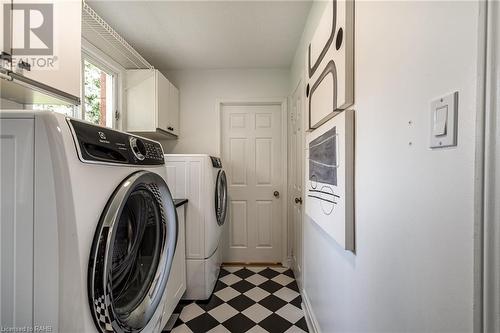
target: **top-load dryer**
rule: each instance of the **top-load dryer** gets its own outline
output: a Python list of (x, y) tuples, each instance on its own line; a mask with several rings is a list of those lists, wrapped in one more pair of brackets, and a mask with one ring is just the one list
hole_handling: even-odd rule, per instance
[(165, 157), (167, 173), (167, 181), (173, 194), (174, 198), (188, 198), (186, 213), (186, 239), (187, 279), (185, 299), (206, 299), (210, 297), (216, 282), (219, 273), (221, 262), (221, 253), (220, 240), (226, 216), (228, 201), (227, 182), (220, 158), (202, 154), (167, 154)]

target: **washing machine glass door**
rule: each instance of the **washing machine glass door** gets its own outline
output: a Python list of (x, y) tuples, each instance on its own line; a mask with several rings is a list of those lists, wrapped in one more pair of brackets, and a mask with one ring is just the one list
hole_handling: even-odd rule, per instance
[(158, 174), (142, 171), (130, 176), (119, 186), (108, 203), (101, 217), (92, 246), (89, 267), (89, 298), (91, 310), (97, 327), (102, 332), (137, 332), (143, 329), (159, 311), (164, 310), (159, 306), (162, 298), (170, 271), (177, 239), (177, 216), (171, 195), (165, 182)]
[(215, 200), (215, 210), (217, 222), (221, 227), (225, 221), (228, 203), (227, 184), (226, 174), (223, 169), (218, 172), (216, 183)]

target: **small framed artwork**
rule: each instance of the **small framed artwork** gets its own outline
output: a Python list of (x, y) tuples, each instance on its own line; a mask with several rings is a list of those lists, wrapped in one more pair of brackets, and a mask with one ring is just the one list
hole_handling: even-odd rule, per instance
[(306, 58), (307, 85), (306, 90), (309, 121), (309, 129), (314, 130), (331, 118), (353, 104), (354, 100), (354, 0), (330, 0), (327, 5), (309, 45)]
[(354, 229), (354, 110), (346, 110), (326, 122), (318, 129), (306, 135), (306, 151), (305, 210), (306, 214), (342, 247), (346, 250), (354, 252), (355, 248)]

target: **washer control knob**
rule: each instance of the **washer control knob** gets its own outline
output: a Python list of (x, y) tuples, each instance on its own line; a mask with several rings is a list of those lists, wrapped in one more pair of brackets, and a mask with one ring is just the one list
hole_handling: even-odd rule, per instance
[(145, 159), (146, 151), (144, 144), (141, 140), (135, 137), (130, 137), (129, 142), (133, 153), (137, 159), (141, 161)]

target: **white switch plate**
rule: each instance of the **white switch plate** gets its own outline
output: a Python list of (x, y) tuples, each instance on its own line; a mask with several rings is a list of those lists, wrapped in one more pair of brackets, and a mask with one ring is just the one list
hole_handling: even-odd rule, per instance
[(444, 107), (439, 108), (434, 112), (433, 129), (433, 133), (431, 133), (435, 136), (442, 136), (446, 135), (447, 125), (448, 110), (448, 106), (444, 106)]
[(454, 92), (431, 102), (431, 106), (430, 119), (431, 123), (430, 130), (430, 148), (438, 148), (456, 146), (457, 144), (458, 104), (458, 92)]

